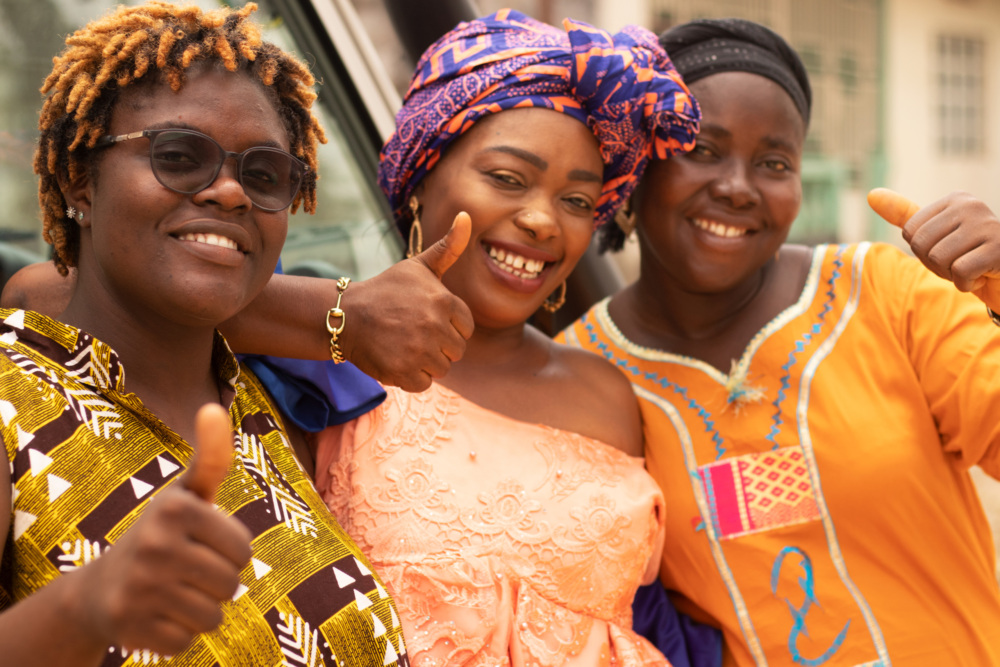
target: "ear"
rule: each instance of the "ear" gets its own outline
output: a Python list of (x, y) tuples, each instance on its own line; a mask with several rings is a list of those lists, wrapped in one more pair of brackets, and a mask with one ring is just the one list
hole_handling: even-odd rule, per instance
[(87, 228), (91, 225), (92, 197), (92, 182), (87, 168), (85, 166), (76, 177), (71, 179), (65, 176), (58, 177), (58, 183), (67, 207), (72, 207), (78, 212), (83, 214), (82, 220), (74, 216), (74, 221), (82, 228)]

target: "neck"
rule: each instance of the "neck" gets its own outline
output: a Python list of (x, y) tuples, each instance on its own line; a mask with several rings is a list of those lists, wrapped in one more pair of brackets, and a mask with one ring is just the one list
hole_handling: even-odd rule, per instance
[(728, 291), (712, 293), (699, 293), (686, 290), (673, 281), (642, 271), (637, 282), (625, 290), (626, 294), (638, 307), (631, 309), (635, 325), (648, 334), (671, 337), (691, 341), (707, 340), (717, 337), (730, 330), (742, 319), (764, 290), (769, 280), (773, 262), (769, 262), (759, 269), (753, 276)]
[(107, 298), (105, 293), (86, 289), (81, 284), (59, 319), (65, 323), (77, 327), (110, 346), (116, 353), (125, 371), (125, 390), (136, 395), (151, 412), (188, 441), (193, 439), (194, 414), (202, 404), (220, 401), (218, 384), (212, 366), (214, 327), (185, 327), (164, 320), (147, 311), (137, 312), (129, 311)]

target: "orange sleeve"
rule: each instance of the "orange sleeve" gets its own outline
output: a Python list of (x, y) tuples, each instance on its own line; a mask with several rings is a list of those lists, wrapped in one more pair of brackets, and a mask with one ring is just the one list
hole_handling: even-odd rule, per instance
[(973, 295), (960, 292), (951, 282), (936, 276), (917, 260), (890, 246), (878, 244), (871, 249), (876, 254), (870, 279), (886, 305), (900, 343), (907, 352), (936, 424), (945, 450), (958, 455), (965, 466), (979, 465), (991, 476), (1000, 479), (1000, 330), (988, 317), (983, 303)]

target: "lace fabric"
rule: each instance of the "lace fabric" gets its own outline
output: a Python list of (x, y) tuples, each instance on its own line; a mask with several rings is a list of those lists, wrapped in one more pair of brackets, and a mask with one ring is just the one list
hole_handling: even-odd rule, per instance
[(373, 563), (397, 600), (412, 663), (419, 666), (452, 665), (663, 665), (668, 663), (649, 643), (631, 632), (631, 601), (651, 562), (658, 560), (662, 521), (662, 494), (639, 460), (632, 458), (607, 445), (573, 433), (513, 420), (475, 405), (437, 384), (419, 395), (390, 389), (386, 404), (347, 428), (323, 431), (318, 437), (318, 485), (331, 509)]

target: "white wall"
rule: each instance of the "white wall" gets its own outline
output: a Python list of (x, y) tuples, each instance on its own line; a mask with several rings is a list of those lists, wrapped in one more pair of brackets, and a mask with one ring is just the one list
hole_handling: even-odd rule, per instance
[[(886, 131), (888, 164), (887, 185), (924, 205), (954, 190), (966, 190), (981, 198), (1000, 214), (1000, 0), (886, 0)], [(934, 81), (936, 37), (940, 34), (956, 34), (981, 38), (985, 43), (985, 124), (986, 148), (982, 155), (974, 158), (943, 157), (938, 151), (934, 104), (936, 93)]]

